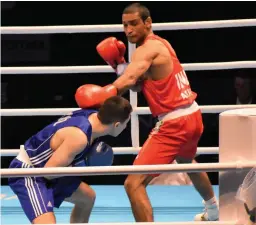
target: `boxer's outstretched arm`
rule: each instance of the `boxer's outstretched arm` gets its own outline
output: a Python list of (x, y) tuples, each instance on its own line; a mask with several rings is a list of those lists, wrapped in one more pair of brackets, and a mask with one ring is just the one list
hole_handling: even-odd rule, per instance
[(131, 63), (128, 65), (124, 72), (121, 76), (117, 78), (113, 84), (118, 90), (119, 94), (124, 92), (125, 90), (129, 89), (134, 86), (139, 78), (143, 76), (146, 71), (147, 71), (158, 54), (158, 45), (156, 45), (154, 41), (147, 41), (145, 44), (137, 48), (134, 53), (132, 57)]

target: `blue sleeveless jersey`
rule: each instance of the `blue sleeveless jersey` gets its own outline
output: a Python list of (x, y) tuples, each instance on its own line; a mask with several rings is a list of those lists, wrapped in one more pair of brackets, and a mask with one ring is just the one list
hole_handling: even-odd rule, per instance
[[(80, 128), (86, 135), (89, 141), (91, 139), (92, 129), (91, 125), (88, 118), (91, 114), (97, 112), (96, 110), (81, 109), (73, 112), (60, 118), (56, 121), (50, 124), (34, 135), (27, 140), (24, 145), (26, 151), (30, 159), (30, 160), (34, 167), (44, 167), (44, 166), (53, 153), (53, 151), (50, 146), (50, 141), (52, 136), (60, 129), (67, 127), (71, 127), (71, 126)], [(79, 166), (84, 160), (84, 156), (89, 147), (89, 143), (84, 150), (79, 154), (75, 158), (71, 165), (74, 166)]]

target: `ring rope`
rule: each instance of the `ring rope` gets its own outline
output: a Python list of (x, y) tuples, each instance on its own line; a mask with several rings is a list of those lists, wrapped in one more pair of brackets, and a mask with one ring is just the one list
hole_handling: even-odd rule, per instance
[(53, 176), (59, 175), (66, 176), (84, 176), (107, 175), (116, 175), (139, 174), (152, 174), (167, 173), (174, 172), (172, 173), (187, 172), (210, 172), (229, 171), (245, 169), (250, 169), (256, 166), (256, 161), (236, 161), (238, 162), (224, 163), (212, 163), (184, 164), (150, 165), (143, 165), (121, 166), (109, 166), (87, 167), (69, 167), (47, 168), (34, 168), (2, 169), (0, 170), (0, 174), (3, 178), (14, 177), (25, 177), (34, 176), (32, 177)]
[[(9, 74), (65, 74), (86, 73), (113, 73), (114, 71), (112, 67), (108, 66), (39, 66), (37, 67), (1, 67), (1, 73), (6, 75)], [(192, 63), (182, 64), (182, 65), (186, 71), (190, 71), (219, 70), (229, 69), (248, 68), (256, 68), (256, 61), (234, 61), (232, 62), (226, 62), (204, 63)]]
[[(35, 109), (0, 109), (0, 112), (1, 116), (50, 116), (65, 115), (72, 112), (73, 111), (80, 109), (81, 108), (45, 108), (47, 109), (41, 108), (37, 108)], [(243, 109), (247, 108), (249, 109), (256, 110), (256, 104), (252, 104), (250, 105), (215, 105), (199, 106), (200, 110), (201, 109), (202, 113), (219, 113), (223, 112), (227, 110), (238, 109)], [(150, 114), (151, 114), (149, 107), (135, 107), (133, 110), (133, 114), (145, 115)]]
[[(1, 27), (1, 34), (37, 34), (70, 33), (94, 33), (105, 32), (103, 33), (110, 32), (123, 32), (123, 25), (119, 24), (115, 24), (113, 25), (78, 25), (56, 26), (40, 26), (34, 27), (30, 26), (14, 27), (16, 26), (10, 27)], [(221, 28), (240, 27), (247, 27), (256, 26), (256, 19), (238, 19), (236, 20), (226, 20), (206, 21), (184, 22), (179, 22), (157, 23), (153, 23), (152, 27), (154, 31), (169, 30), (178, 30), (201, 29)]]
[[(136, 147), (138, 148), (132, 147), (114, 147), (113, 150), (114, 154), (117, 155), (133, 154), (136, 155), (138, 154), (141, 148), (142, 147)], [(219, 154), (219, 148), (217, 147), (198, 147), (197, 150), (196, 154), (198, 155), (205, 154)], [(0, 149), (0, 155), (1, 157), (6, 156), (17, 156), (20, 150), (21, 149)]]
[[(239, 223), (236, 221), (201, 221), (199, 222), (143, 222), (131, 223), (127, 222), (119, 223), (93, 223), (93, 225), (245, 225), (240, 223)], [(76, 223), (72, 225), (86, 225), (83, 223)], [(50, 225), (48, 224), (40, 224), (43, 225)], [(66, 224), (59, 224), (62, 225), (68, 225)]]

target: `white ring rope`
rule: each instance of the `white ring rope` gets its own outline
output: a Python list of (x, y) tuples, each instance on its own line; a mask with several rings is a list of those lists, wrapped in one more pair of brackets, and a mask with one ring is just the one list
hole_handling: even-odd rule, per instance
[[(1, 73), (6, 75), (9, 74), (64, 74), (87, 73), (114, 73), (114, 70), (109, 66), (39, 66), (35, 67), (1, 67)], [(182, 65), (186, 71), (190, 71), (219, 70), (229, 69), (248, 68), (256, 68), (256, 61), (234, 61), (232, 62), (226, 62), (204, 63), (192, 63), (182, 64)]]
[[(201, 221), (199, 222), (143, 222), (131, 223), (127, 222), (119, 223), (93, 223), (93, 225), (243, 225), (245, 224), (241, 224), (236, 221)], [(83, 223), (75, 223), (72, 225), (86, 225)], [(51, 225), (49, 224), (40, 224), (43, 225)], [(58, 224), (61, 225), (69, 225), (67, 224)]]
[[(248, 108), (255, 109), (256, 111), (256, 104), (251, 104), (249, 105), (215, 105), (199, 106), (200, 110), (201, 108), (202, 113), (219, 113), (223, 112), (227, 110), (238, 109), (243, 109)], [(149, 107), (138, 107), (134, 109), (134, 113), (136, 113), (140, 115), (144, 115), (151, 114)]]
[(236, 161), (238, 162), (226, 163), (206, 163), (188, 164), (154, 165), (143, 165), (121, 166), (109, 166), (87, 167), (75, 167), (41, 168), (33, 168), (1, 169), (0, 174), (3, 178), (12, 177), (26, 177), (31, 176), (35, 177), (50, 176), (84, 176), (107, 175), (116, 175), (139, 174), (154, 174), (163, 173), (196, 172), (210, 172), (229, 171), (246, 169), (250, 169), (256, 166), (256, 161)]
[[(29, 109), (0, 109), (0, 112), (1, 116), (50, 116), (65, 115), (75, 110), (77, 110), (80, 108), (45, 108), (47, 109), (42, 108), (38, 108), (34, 109), (33, 108)], [(199, 106), (200, 110), (201, 109), (202, 113), (220, 113), (227, 110), (251, 108), (256, 110), (256, 104), (252, 104), (250, 105), (219, 105)], [(137, 107), (133, 109), (133, 114), (146, 115), (151, 114), (149, 107)]]
[[(136, 155), (140, 151), (141, 147), (114, 147), (113, 150), (114, 154), (117, 155), (133, 154)], [(196, 154), (198, 155), (203, 154), (219, 154), (219, 148), (217, 147), (198, 147), (197, 150)], [(21, 149), (0, 149), (0, 156), (17, 156), (20, 150)]]
[[(1, 27), (1, 34), (38, 34), (61, 33), (94, 33), (105, 32), (103, 33), (110, 32), (123, 32), (123, 25), (119, 24), (115, 24), (113, 25), (78, 25), (56, 26), (38, 26), (34, 27), (30, 26), (26, 27)], [(179, 22), (157, 23), (153, 23), (152, 27), (154, 31), (169, 30), (178, 30), (201, 29), (221, 28), (242, 27), (247, 27), (256, 26), (256, 19), (238, 19), (236, 20), (226, 20), (206, 21), (184, 22)]]

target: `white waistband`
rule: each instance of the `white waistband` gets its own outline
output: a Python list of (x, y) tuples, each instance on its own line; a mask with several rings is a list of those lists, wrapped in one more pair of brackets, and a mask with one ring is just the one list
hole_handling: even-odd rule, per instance
[(22, 147), (21, 146), (20, 151), (16, 158), (22, 162), (26, 163), (30, 165), (32, 165), (32, 164), (28, 155), (25, 149), (23, 148), (25, 147)]
[(164, 121), (177, 118), (194, 113), (195, 112), (198, 110), (199, 110), (199, 108), (198, 104), (194, 101), (191, 105), (185, 106), (181, 106), (183, 107), (178, 108), (171, 112), (163, 114), (159, 116), (158, 115), (158, 120), (160, 121)]

